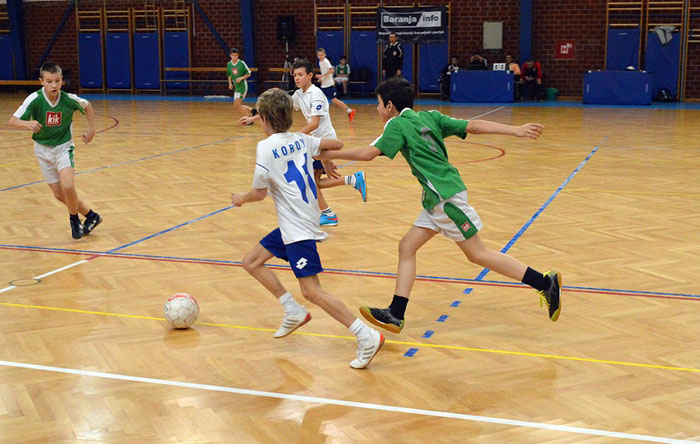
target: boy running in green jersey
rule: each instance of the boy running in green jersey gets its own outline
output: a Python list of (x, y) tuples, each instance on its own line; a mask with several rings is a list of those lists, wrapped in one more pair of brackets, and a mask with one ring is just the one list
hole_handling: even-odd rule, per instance
[[(89, 102), (73, 94), (69, 94), (61, 91), (63, 79), (61, 67), (53, 62), (45, 62), (40, 69), (40, 82), (43, 88), (29, 95), (9, 120), (9, 125), (14, 128), (27, 129), (33, 131), (34, 149), (44, 176), (56, 199), (65, 204), (69, 210), (72, 238), (77, 239), (89, 234), (103, 219), (85, 203), (78, 198), (74, 183), (74, 144), (72, 138), (72, 120), (75, 110), (87, 115), (89, 129), (82, 137), (83, 142), (87, 144), (93, 140), (95, 133), (95, 121), (93, 108)], [(85, 216), (84, 224), (81, 224), (78, 213)]]
[(239, 50), (235, 48), (231, 48), (230, 53), (231, 60), (227, 63), (227, 71), (229, 90), (234, 90), (234, 111), (239, 112), (242, 110), (246, 115), (255, 115), (254, 108), (241, 104), (246, 97), (248, 90), (247, 80), (252, 74), (246, 63), (239, 58)]
[(369, 161), (381, 154), (393, 159), (400, 151), (423, 189), (422, 211), (399, 245), (399, 260), (394, 298), (389, 307), (382, 309), (363, 306), (360, 311), (370, 322), (398, 334), (405, 325), (404, 315), (416, 273), (416, 252), (439, 232), (456, 242), (469, 261), (531, 286), (539, 292), (541, 300), (548, 306), (550, 320), (557, 321), (561, 308), (561, 272), (548, 272), (543, 274), (528, 267), (511, 256), (486, 248), (477, 233), (483, 227), (477, 212), (467, 203), (467, 192), (458, 170), (449, 163), (443, 138), (453, 135), (466, 138), (467, 134), (497, 134), (536, 139), (540, 136), (543, 126), (536, 123), (513, 126), (482, 120), (458, 120), (434, 111), (413, 111), (414, 93), (411, 83), (401, 78), (392, 78), (380, 84), (376, 89), (379, 115), (385, 123), (384, 131), (369, 147), (343, 151), (325, 151), (317, 158)]

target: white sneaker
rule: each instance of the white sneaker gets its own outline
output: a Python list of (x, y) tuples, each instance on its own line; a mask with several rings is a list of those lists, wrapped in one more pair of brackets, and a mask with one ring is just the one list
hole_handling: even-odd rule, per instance
[(286, 336), (290, 334), (298, 328), (310, 321), (311, 317), (310, 313), (304, 307), (301, 311), (293, 313), (285, 313), (282, 323), (278, 330), (274, 334), (274, 338), (281, 338)]
[(350, 364), (351, 367), (357, 369), (362, 369), (368, 366), (374, 357), (382, 347), (385, 341), (384, 336), (375, 329), (370, 329), (371, 336), (369, 341), (360, 343), (358, 340), (357, 359), (353, 360)]

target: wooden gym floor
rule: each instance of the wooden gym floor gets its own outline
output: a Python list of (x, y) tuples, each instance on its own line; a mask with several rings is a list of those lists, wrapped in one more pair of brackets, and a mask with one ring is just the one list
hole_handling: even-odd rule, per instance
[[(700, 148), (697, 109), (640, 109), (471, 106), (438, 108), (461, 119), (478, 116), (505, 123), (541, 122), (547, 128), (538, 142), (487, 135), (448, 139), (448, 153), (469, 187), (469, 198), (486, 225), (480, 236), (491, 249), (505, 250), (537, 270), (559, 269), (564, 273), (563, 311), (558, 322), (550, 322), (534, 291), (470, 264), (452, 243), (438, 236), (419, 252), (417, 280), (407, 314), (407, 326), (399, 336), (386, 332), (387, 344), (366, 371), (350, 369), (356, 346), (349, 332), (314, 306), (311, 322), (283, 341), (271, 338), (281, 319), (281, 306), (240, 266), (240, 260), (256, 241), (277, 225), (272, 199), (233, 209), (229, 193), (250, 188), (260, 126), (237, 127), (230, 103), (93, 100), (100, 132), (89, 146), (77, 141), (87, 122), (76, 116), (76, 181), (79, 195), (105, 218), (94, 233), (78, 242), (71, 239), (66, 211), (52, 196), (39, 171), (28, 133), (0, 127), (0, 443), (88, 442), (123, 443), (177, 442), (208, 443), (579, 443), (700, 441), (700, 235)], [(319, 249), (325, 268), (321, 283), (356, 312), (360, 305), (386, 306), (392, 295), (398, 243), (420, 211), (420, 191), (403, 158), (343, 165), (342, 173), (365, 169), (370, 187), (368, 204), (349, 186), (324, 192), (341, 221)], [(359, 105), (355, 122), (349, 123), (340, 109), (332, 109), (333, 124), (348, 148), (368, 144), (383, 130), (373, 105)], [(188, 331), (172, 331), (161, 317), (165, 298), (178, 291), (193, 294), (202, 305), (198, 323)], [(295, 278), (285, 263), (272, 261), (281, 280), (301, 300)], [(25, 96), (5, 95), (0, 98), (3, 125)], [(303, 126), (298, 113), (293, 129)]]

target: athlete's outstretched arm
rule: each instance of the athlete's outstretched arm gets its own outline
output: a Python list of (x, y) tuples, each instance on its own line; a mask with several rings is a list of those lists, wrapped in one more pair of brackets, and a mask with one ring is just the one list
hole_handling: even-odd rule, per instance
[(349, 150), (331, 151), (322, 151), (320, 155), (317, 158), (321, 160), (330, 159), (338, 159), (362, 161), (371, 161), (382, 153), (379, 149), (373, 146), (369, 146), (362, 148), (357, 148)]

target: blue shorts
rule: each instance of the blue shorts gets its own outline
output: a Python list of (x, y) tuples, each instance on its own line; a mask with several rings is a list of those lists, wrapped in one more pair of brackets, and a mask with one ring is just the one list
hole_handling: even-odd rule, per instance
[(278, 227), (259, 241), (262, 246), (276, 257), (289, 262), (292, 269), (296, 277), (299, 278), (316, 275), (323, 271), (315, 240), (305, 240), (285, 245), (282, 240), (281, 232)]
[(321, 161), (315, 160), (313, 162), (313, 169), (316, 170), (320, 170), (324, 171), (324, 169)]
[(337, 94), (335, 86), (329, 86), (331, 87), (321, 88), (321, 89), (329, 101), (330, 101), (335, 98)]

